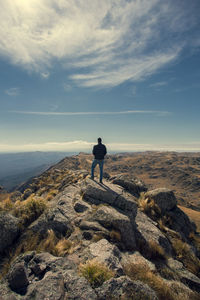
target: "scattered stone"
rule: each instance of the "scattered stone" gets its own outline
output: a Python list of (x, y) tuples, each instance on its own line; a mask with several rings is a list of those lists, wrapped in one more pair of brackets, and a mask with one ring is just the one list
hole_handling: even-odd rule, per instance
[(23, 293), (22, 294), (26, 292), (26, 287), (28, 286), (29, 282), (27, 274), (27, 272), (23, 263), (19, 263), (17, 264), (16, 264), (12, 267), (11, 268), (8, 275), (8, 282), (12, 290), (19, 293)]
[(74, 206), (75, 211), (79, 213), (85, 212), (86, 210), (90, 209), (90, 206), (86, 203), (83, 201), (80, 200), (76, 202)]

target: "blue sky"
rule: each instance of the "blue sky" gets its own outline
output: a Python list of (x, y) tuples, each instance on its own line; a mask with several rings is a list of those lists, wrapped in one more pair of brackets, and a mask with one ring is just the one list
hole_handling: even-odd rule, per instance
[(131, 1), (125, 0), (28, 0), (0, 0), (1, 7), (0, 18), (0, 152), (33, 151), (38, 150), (89, 151), (100, 135), (110, 151), (167, 150), (190, 151), (200, 151), (199, 131), (200, 127), (199, 113), (200, 109), (200, 0), (168, 0), (164, 1), (152, 0)]

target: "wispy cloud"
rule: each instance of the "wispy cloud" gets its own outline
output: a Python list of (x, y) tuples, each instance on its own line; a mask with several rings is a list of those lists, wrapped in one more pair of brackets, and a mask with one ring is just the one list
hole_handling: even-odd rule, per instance
[(180, 54), (182, 49), (187, 46), (196, 47), (200, 44), (194, 44), (194, 38), (192, 29), (196, 27), (199, 21), (198, 0), (194, 0), (190, 3), (186, 0), (176, 1), (170, 0), (166, 1), (156, 0), (131, 1), (123, 0), (81, 0), (77, 1), (71, 0), (31, 0), (27, 1), (9, 0), (5, 1), (0, 0), (1, 7), (0, 16), (0, 55), (7, 57), (14, 64), (22, 66), (28, 70), (39, 72), (43, 78), (47, 78), (56, 62), (66, 69), (70, 79), (79, 85), (86, 87), (110, 87), (121, 84), (125, 81), (138, 81), (156, 72), (165, 65), (174, 61)]
[(6, 90), (5, 89), (5, 94), (9, 95), (10, 96), (15, 96), (19, 95), (20, 91), (21, 90), (17, 87), (14, 87), (10, 88)]
[[(18, 152), (39, 151), (37, 150), (44, 151), (74, 151), (78, 152), (81, 151), (85, 151), (90, 153), (93, 146), (97, 142), (91, 142), (80, 140), (74, 140), (76, 141), (60, 142), (34, 143), (24, 144), (0, 144), (0, 152)], [(129, 152), (136, 151), (200, 151), (200, 143), (180, 144), (153, 144), (121, 143), (105, 143), (108, 149), (108, 153), (110, 151), (121, 151), (119, 152), (127, 151), (131, 151)]]
[(46, 112), (38, 111), (8, 111), (11, 113), (24, 114), (35, 115), (54, 116), (79, 116), (98, 115), (120, 115), (139, 114), (145, 114), (161, 116), (166, 116), (171, 114), (171, 112), (167, 111), (147, 110), (127, 110), (125, 111), (103, 111), (83, 112), (60, 112), (50, 111)]
[(158, 82), (151, 84), (150, 83), (150, 87), (156, 88), (160, 88), (160, 87), (168, 85), (168, 82), (164, 81), (160, 81), (162, 82)]
[(50, 75), (50, 73), (48, 72), (43, 72), (42, 71), (41, 76), (43, 79), (48, 79)]

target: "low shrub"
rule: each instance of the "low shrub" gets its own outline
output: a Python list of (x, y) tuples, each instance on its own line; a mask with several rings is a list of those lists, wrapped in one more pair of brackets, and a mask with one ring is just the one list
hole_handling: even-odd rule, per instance
[(95, 260), (91, 260), (83, 264), (82, 264), (79, 266), (80, 274), (87, 279), (92, 287), (92, 288), (96, 288), (100, 286), (106, 281), (113, 277), (114, 276), (114, 272), (109, 269), (106, 265), (100, 263)]

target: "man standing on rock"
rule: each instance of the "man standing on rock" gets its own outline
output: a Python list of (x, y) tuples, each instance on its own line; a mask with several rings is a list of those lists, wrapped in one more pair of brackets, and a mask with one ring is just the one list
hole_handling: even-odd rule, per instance
[(93, 152), (94, 158), (91, 169), (91, 179), (94, 180), (94, 170), (97, 164), (99, 165), (100, 175), (100, 183), (102, 183), (103, 176), (103, 172), (104, 156), (106, 155), (107, 151), (106, 147), (103, 143), (102, 145), (102, 140), (99, 136), (98, 140), (98, 144), (93, 147)]

